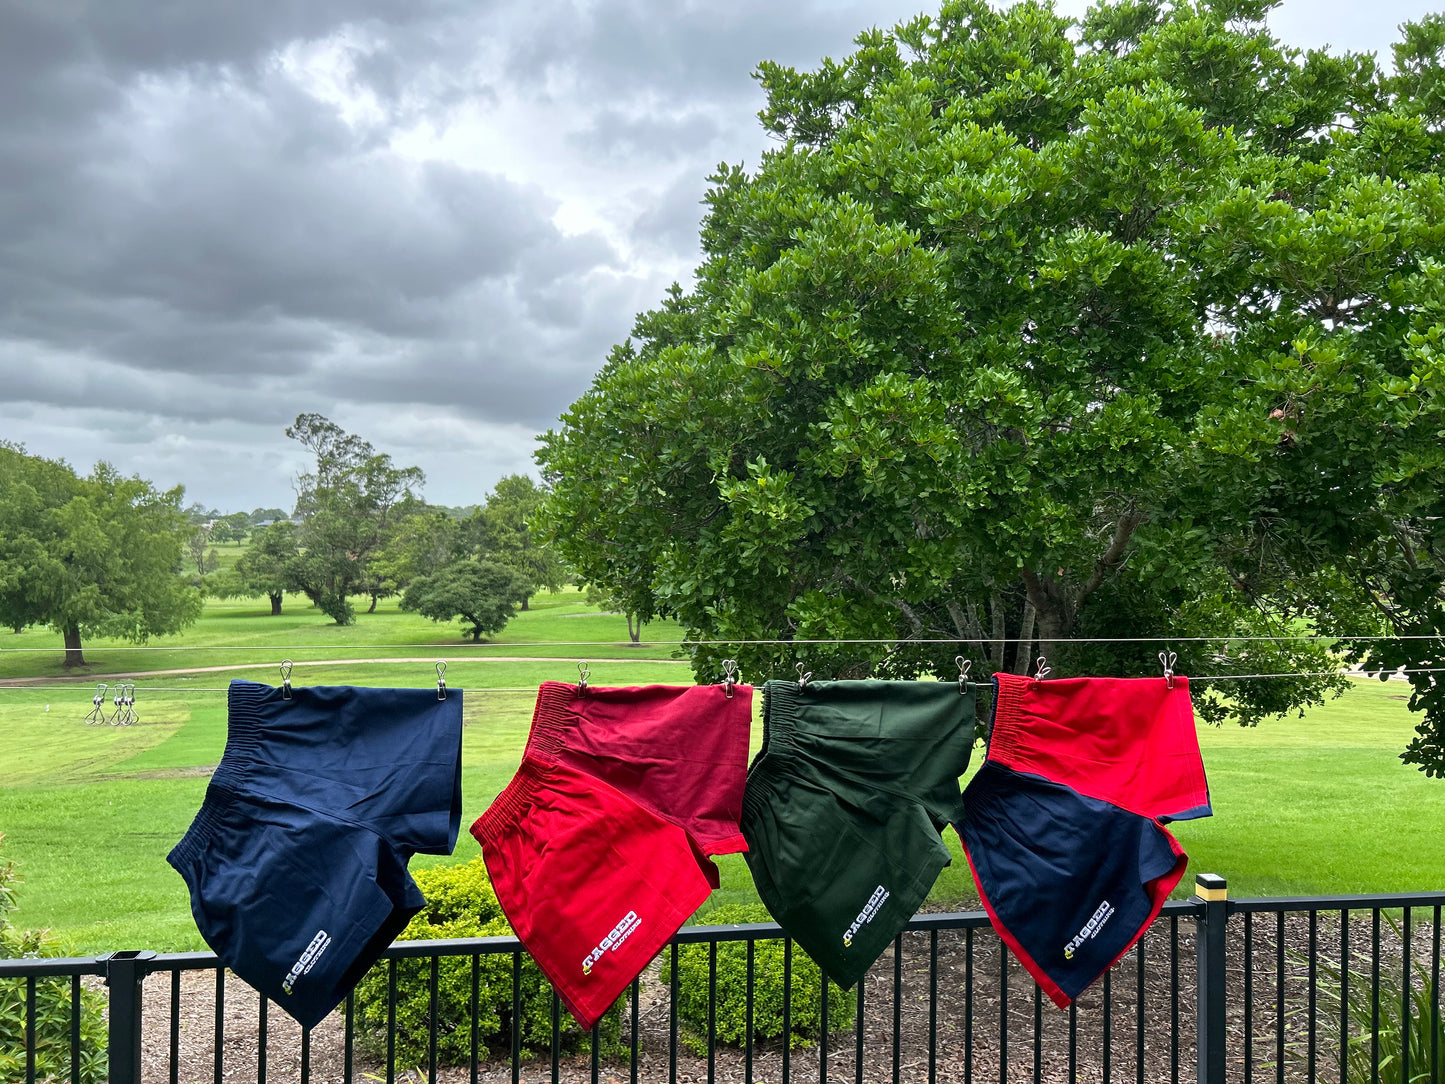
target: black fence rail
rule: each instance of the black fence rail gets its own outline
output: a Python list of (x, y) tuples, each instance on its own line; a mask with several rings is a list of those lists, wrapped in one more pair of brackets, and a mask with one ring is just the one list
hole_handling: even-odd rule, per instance
[[(13, 1012), (25, 1021), (19, 1049), (0, 1050), (3, 1080), (191, 1084), (254, 1081), (534, 1084), (562, 1081), (737, 1084), (798, 1080), (829, 1084), (1047, 1081), (1132, 1082), (1445, 1082), (1445, 1033), (1441, 1020), (1441, 914), (1445, 893), (1228, 901), (1222, 879), (1202, 874), (1193, 899), (1170, 902), (1145, 938), (1066, 1011), (1055, 1008), (1009, 955), (981, 913), (919, 915), (858, 986), (845, 994), (820, 982), (808, 961), (772, 924), (684, 928), (590, 1037), (567, 1032), (568, 1020), (555, 995), (536, 985), (520, 945), (511, 937), (396, 943), (339, 1012), (307, 1031), (223, 969), (211, 953), (120, 952), (97, 958), (0, 960), (0, 1024)], [(104, 1048), (82, 1019), (99, 994), (104, 999)]]

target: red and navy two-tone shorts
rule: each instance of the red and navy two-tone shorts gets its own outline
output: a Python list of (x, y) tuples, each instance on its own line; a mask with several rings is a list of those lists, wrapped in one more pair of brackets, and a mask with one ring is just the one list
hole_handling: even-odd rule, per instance
[(1141, 937), (1184, 872), (1187, 857), (1163, 822), (1209, 816), (1211, 811), (1186, 677), (1142, 679), (1088, 678), (1043, 681), (997, 673), (987, 759), (964, 793), (965, 816), (959, 831), (983, 903), (997, 932), (1057, 1006), (1066, 1007)]
[(603, 688), (548, 682), (541, 686), (524, 759), (515, 777), (470, 830), (481, 845), (495, 892), (514, 930), (582, 1027), (590, 1029), (720, 882), (710, 856), (747, 850), (739, 825), (747, 763), (752, 697), (749, 685), (719, 686)]

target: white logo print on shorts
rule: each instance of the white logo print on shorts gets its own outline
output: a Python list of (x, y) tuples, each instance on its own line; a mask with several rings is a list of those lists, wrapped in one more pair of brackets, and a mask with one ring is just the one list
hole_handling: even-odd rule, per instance
[(331, 942), (332, 938), (325, 930), (319, 930), (293, 965), (282, 983), (283, 992), (291, 995), (296, 980), (310, 971)]
[(843, 936), (843, 943), (845, 947), (851, 947), (853, 935), (864, 925), (871, 922), (891, 894), (884, 886), (880, 885), (875, 890), (867, 903)]
[(1086, 941), (1095, 938), (1116, 909), (1105, 899), (1096, 909), (1092, 916), (1081, 930), (1066, 946), (1063, 951), (1064, 958), (1072, 961), (1076, 950)]
[(582, 967), (583, 975), (590, 974), (594, 965), (605, 953), (616, 949), (641, 926), (641, 922), (634, 910), (629, 912), (599, 943), (585, 958)]

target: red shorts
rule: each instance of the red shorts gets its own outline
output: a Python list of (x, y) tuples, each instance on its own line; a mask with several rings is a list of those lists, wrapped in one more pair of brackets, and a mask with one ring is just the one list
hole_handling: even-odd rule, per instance
[(708, 856), (747, 849), (739, 827), (751, 717), (752, 687), (734, 685), (731, 700), (720, 686), (577, 689), (557, 682), (541, 686), (526, 753), (515, 777), (470, 830), (482, 847), (495, 892), (514, 930), (584, 1030), (592, 1027), (718, 884), (718, 872)]
[(1210, 816), (1210, 803), (1186, 676), (1174, 676), (1172, 688), (1158, 678), (1085, 678), (1040, 680), (1009, 674), (997, 674), (995, 703), (987, 759), (1017, 771), (1035, 774), (1085, 795), (1164, 822)]

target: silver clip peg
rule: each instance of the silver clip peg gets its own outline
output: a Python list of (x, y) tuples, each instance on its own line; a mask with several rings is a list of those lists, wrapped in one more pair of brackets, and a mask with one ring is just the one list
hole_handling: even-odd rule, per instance
[(959, 670), (958, 685), (960, 694), (966, 694), (968, 681), (968, 676), (971, 669), (972, 661), (959, 654), (954, 660)]
[(1171, 651), (1161, 651), (1158, 656), (1163, 669), (1163, 675), (1166, 681), (1166, 688), (1174, 689), (1174, 667), (1177, 662), (1177, 652)]
[(280, 665), (280, 671), (282, 678), (282, 698), (288, 700), (292, 699), (292, 690), (290, 678), (294, 663), (289, 659), (285, 659)]
[(739, 674), (736, 660), (730, 659), (723, 659), (724, 672), (723, 683), (726, 699), (733, 699), (733, 689), (738, 684)]
[(578, 690), (579, 694), (585, 694), (588, 686), (588, 679), (590, 675), (590, 669), (586, 660), (578, 663), (577, 667), (579, 676)]
[(445, 701), (447, 698), (447, 688), (444, 676), (447, 668), (447, 663), (444, 661), (438, 661), (435, 666), (437, 678), (437, 697), (438, 701)]
[(1034, 679), (1039, 681), (1044, 680), (1051, 671), (1051, 667), (1047, 665), (1046, 656), (1040, 655), (1037, 659), (1036, 667), (1037, 667)]
[(84, 722), (88, 725), (94, 725), (101, 724), (107, 721), (102, 708), (106, 698), (105, 694), (109, 683), (102, 682), (97, 684), (97, 690), (92, 699), (93, 710), (85, 716)]
[(812, 677), (811, 671), (805, 672), (803, 663), (799, 662), (794, 665), (798, 676), (797, 684), (799, 689), (805, 688)]

